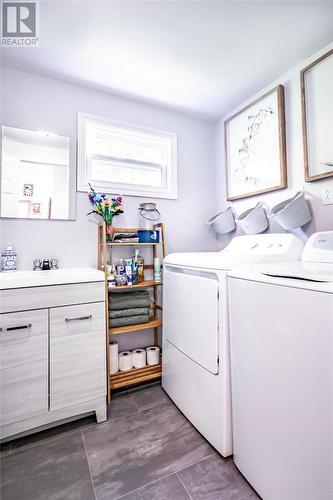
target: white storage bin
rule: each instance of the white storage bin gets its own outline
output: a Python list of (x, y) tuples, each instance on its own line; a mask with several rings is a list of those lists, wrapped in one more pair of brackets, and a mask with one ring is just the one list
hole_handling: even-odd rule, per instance
[(293, 197), (286, 200), (278, 204), (271, 209), (269, 216), (273, 219), (277, 221), (285, 230), (290, 230), (295, 229), (302, 226), (311, 221), (311, 216), (309, 208), (303, 192), (297, 192)]
[(256, 206), (247, 210), (241, 214), (239, 216), (236, 220), (236, 223), (248, 234), (254, 234), (261, 233), (267, 229), (268, 225), (268, 221), (267, 216), (262, 204), (258, 203)]
[(235, 230), (236, 226), (233, 212), (231, 207), (228, 208), (219, 213), (208, 220), (208, 224), (213, 226), (214, 230), (217, 235), (225, 234)]

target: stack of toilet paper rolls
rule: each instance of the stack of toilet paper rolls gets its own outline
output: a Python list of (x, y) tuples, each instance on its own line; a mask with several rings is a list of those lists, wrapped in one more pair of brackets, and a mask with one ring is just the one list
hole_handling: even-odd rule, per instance
[(110, 373), (113, 374), (119, 371), (127, 371), (133, 368), (137, 369), (144, 368), (147, 364), (151, 366), (154, 365), (159, 364), (160, 358), (160, 348), (157, 346), (150, 346), (145, 349), (138, 348), (131, 351), (122, 351), (118, 353), (118, 342), (112, 341), (110, 344)]

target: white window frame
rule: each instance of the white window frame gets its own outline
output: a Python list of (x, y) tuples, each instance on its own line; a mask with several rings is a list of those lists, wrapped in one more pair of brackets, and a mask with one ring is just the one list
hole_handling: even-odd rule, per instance
[(78, 162), (77, 185), (77, 190), (81, 192), (87, 192), (89, 188), (88, 183), (90, 182), (88, 169), (89, 171), (86, 152), (86, 126), (87, 122), (94, 122), (115, 127), (123, 128), (129, 131), (147, 133), (157, 137), (167, 138), (170, 142), (168, 163), (164, 172), (166, 179), (165, 187), (161, 189), (157, 187), (145, 186), (134, 186), (130, 184), (120, 184), (108, 182), (102, 183), (97, 183), (93, 182), (93, 186), (97, 191), (109, 194), (119, 194), (133, 196), (173, 199), (177, 199), (177, 135), (174, 133), (112, 120), (107, 118), (79, 112), (78, 115)]

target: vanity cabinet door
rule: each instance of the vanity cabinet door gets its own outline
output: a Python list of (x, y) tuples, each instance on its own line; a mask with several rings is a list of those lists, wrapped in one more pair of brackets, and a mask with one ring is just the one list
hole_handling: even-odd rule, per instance
[(48, 310), (43, 310), (4, 314), (0, 314), (0, 386), (1, 394), (0, 398), (1, 420), (1, 425), (13, 423), (30, 417), (47, 413), (48, 409)]
[(64, 307), (50, 309), (50, 411), (70, 406), (85, 401), (106, 395), (106, 342), (105, 319), (105, 306), (104, 302)]

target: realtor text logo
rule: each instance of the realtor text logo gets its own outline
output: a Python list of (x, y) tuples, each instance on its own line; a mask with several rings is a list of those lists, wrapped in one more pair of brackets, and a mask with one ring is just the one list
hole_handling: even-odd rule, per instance
[(3, 0), (1, 3), (1, 45), (7, 47), (36, 47), (39, 45), (38, 4), (37, 0), (33, 1), (27, 0), (16, 1), (8, 0)]

